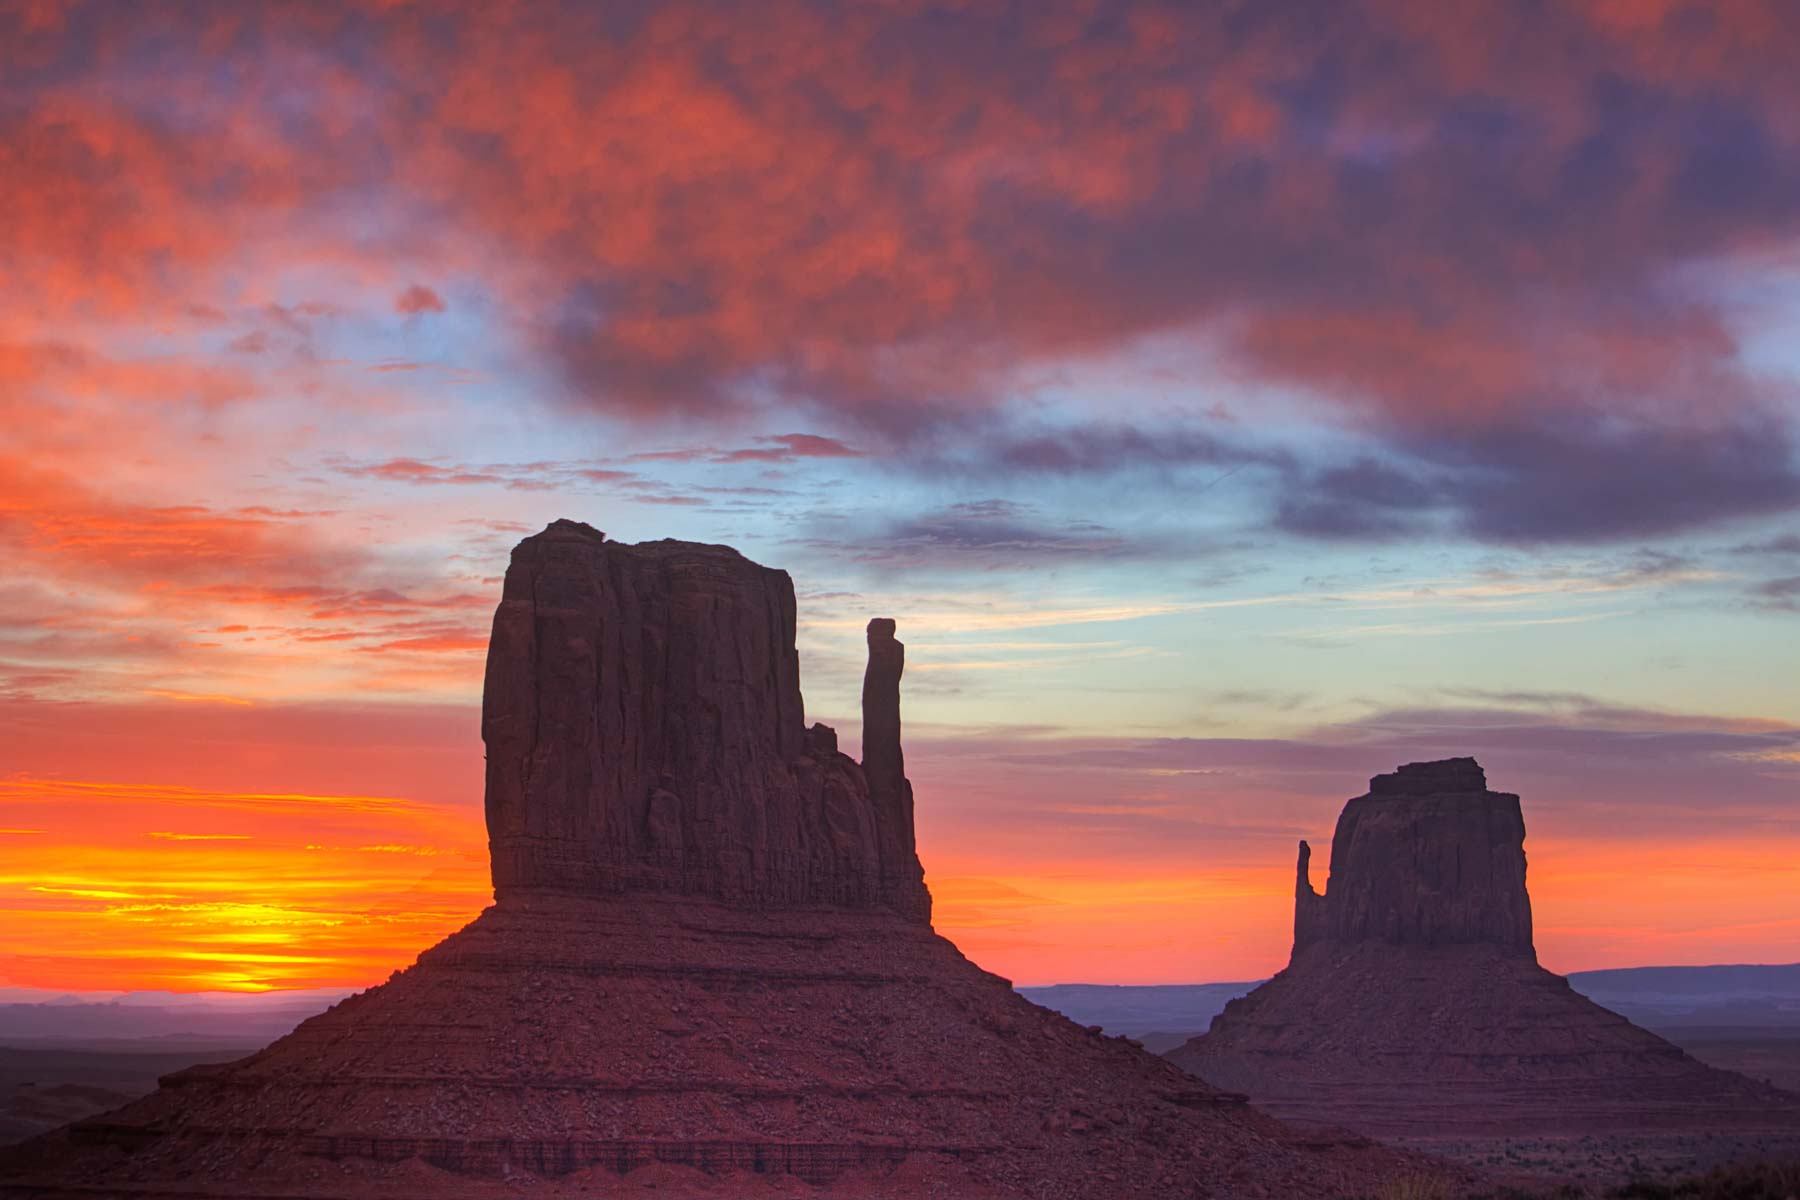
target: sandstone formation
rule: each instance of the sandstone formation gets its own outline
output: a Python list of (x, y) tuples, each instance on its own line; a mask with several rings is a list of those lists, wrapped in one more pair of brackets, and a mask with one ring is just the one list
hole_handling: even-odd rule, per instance
[(756, 565), (729, 548), (668, 541), (626, 546), (576, 522), (559, 521), (515, 550), (493, 625), (484, 690), (482, 728), (487, 754), (486, 810), (497, 899), (540, 890), (572, 894), (667, 890), (758, 906), (801, 903), (886, 908), (921, 921), (929, 920), (929, 898), (912, 842), (910, 791), (901, 772), (898, 713), (902, 651), (891, 620), (872, 622), (864, 706), (873, 726), (863, 767), (839, 752), (831, 729), (804, 725), (795, 639), (796, 608), (787, 574)]
[(1376, 941), (1399, 945), (1489, 944), (1534, 957), (1529, 900), (1525, 888), (1524, 825), (1518, 796), (1487, 791), (1484, 772), (1471, 757), (1411, 765), (1371, 780), (1369, 794), (1349, 801), (1339, 819), (1332, 845), (1328, 896), (1314, 894), (1306, 871), (1311, 849), (1301, 842), (1296, 918), (1295, 949), (1321, 941), (1344, 943)]
[(901, 647), (890, 619), (870, 622), (862, 763), (840, 753), (832, 730), (804, 724), (794, 643), (795, 607), (790, 581), (722, 547), (667, 542), (618, 546), (585, 526), (559, 521), (516, 550), (493, 627), (483, 712), (495, 905), (382, 985), (348, 999), (246, 1060), (171, 1075), (155, 1095), (22, 1147), (0, 1166), (0, 1193), (16, 1194), (363, 1197), (609, 1194), (653, 1185), (661, 1196), (1044, 1197), (1327, 1196), (1374, 1191), (1401, 1160), (1353, 1134), (1300, 1134), (1123, 1039), (1106, 1038), (1026, 1001), (931, 930), (900, 743)]
[(1206, 1034), (1169, 1053), (1170, 1059), (1212, 1084), (1247, 1092), (1259, 1106), (1291, 1120), (1349, 1127), (1375, 1136), (1426, 1143), (1448, 1138), (1664, 1130), (1800, 1130), (1800, 1100), (1735, 1074), (1707, 1067), (1665, 1041), (1586, 999), (1536, 962), (1525, 882), (1524, 826), (1518, 796), (1491, 791), (1473, 758), (1410, 765), (1372, 780), (1369, 792), (1346, 803), (1333, 838), (1329, 884), (1322, 896), (1309, 883), (1309, 846), (1301, 842), (1296, 884), (1295, 942), (1288, 966), (1259, 988), (1227, 1005)]

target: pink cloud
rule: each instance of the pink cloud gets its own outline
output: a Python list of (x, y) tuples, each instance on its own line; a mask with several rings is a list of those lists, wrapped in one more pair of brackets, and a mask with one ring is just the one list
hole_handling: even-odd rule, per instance
[(394, 301), (394, 311), (404, 315), (417, 315), (427, 313), (441, 313), (446, 311), (446, 305), (436, 291), (423, 285), (413, 284), (397, 295)]

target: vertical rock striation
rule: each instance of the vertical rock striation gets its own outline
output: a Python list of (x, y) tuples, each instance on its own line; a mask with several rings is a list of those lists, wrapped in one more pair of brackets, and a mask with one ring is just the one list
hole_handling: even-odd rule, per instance
[(1332, 844), (1328, 891), (1322, 898), (1312, 891), (1307, 875), (1309, 848), (1302, 842), (1295, 920), (1295, 949), (1321, 941), (1378, 941), (1406, 945), (1491, 944), (1534, 957), (1529, 899), (1525, 888), (1524, 824), (1518, 795), (1488, 791), (1483, 770), (1471, 757), (1407, 765), (1392, 773), (1373, 777), (1367, 794), (1348, 801), (1338, 820)]
[(930, 905), (911, 836), (911, 800), (899, 750), (900, 646), (891, 620), (872, 622), (864, 721), (874, 731), (865, 769), (837, 750), (834, 732), (804, 724), (795, 638), (796, 607), (788, 574), (754, 564), (728, 547), (667, 541), (625, 546), (576, 521), (558, 521), (514, 550), (492, 629), (481, 725), (487, 749), (486, 811), (497, 899), (533, 891), (598, 894), (638, 890), (686, 892), (747, 905), (818, 904), (884, 907), (926, 921)]

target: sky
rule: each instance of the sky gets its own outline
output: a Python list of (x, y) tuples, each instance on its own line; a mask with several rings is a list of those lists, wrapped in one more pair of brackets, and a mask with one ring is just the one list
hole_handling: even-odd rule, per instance
[(1540, 958), (1555, 970), (1800, 958), (1800, 29), (1784, 0), (1070, 2), (481, 3), (331, 0), (240, 4), (0, 1), (0, 986), (67, 991), (355, 988), (377, 982), (488, 903), (477, 708), (487, 631), (510, 546), (560, 516), (630, 541), (672, 537), (730, 544), (795, 579), (807, 718), (835, 724), (854, 753), (865, 621), (892, 615), (907, 646), (906, 753), (937, 926), (979, 964), (1022, 984), (1257, 979), (1286, 961), (1297, 838), (1325, 845), (1341, 803), (1400, 762), (1473, 753), (1497, 789), (1523, 795)]

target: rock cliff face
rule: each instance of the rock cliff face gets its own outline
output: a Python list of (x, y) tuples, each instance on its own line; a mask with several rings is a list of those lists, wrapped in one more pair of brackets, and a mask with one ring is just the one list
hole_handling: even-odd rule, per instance
[(1315, 1197), (1372, 1193), (1406, 1162), (1358, 1137), (1301, 1135), (1141, 1049), (1032, 1005), (931, 930), (900, 741), (901, 646), (891, 619), (869, 623), (862, 764), (839, 753), (832, 730), (802, 720), (790, 581), (724, 548), (669, 542), (619, 546), (588, 527), (560, 521), (517, 548), (494, 625), (482, 717), (496, 904), (384, 984), (344, 1001), (246, 1060), (178, 1073), (154, 1095), (0, 1157), (0, 1193), (324, 1197), (595, 1195), (653, 1186), (659, 1196), (772, 1197), (827, 1184), (833, 1197), (1069, 1200), (1236, 1195)]
[(1301, 843), (1295, 926), (1295, 949), (1318, 942), (1382, 941), (1402, 945), (1490, 944), (1534, 956), (1530, 907), (1525, 885), (1524, 825), (1518, 796), (1488, 791), (1483, 770), (1471, 757), (1407, 765), (1371, 780), (1369, 792), (1346, 803), (1333, 837), (1328, 891), (1322, 898), (1312, 891), (1307, 869), (1311, 848)]
[(805, 727), (795, 646), (796, 609), (791, 579), (723, 547), (668, 541), (624, 546), (583, 524), (560, 520), (513, 551), (490, 643), (481, 722), (487, 753), (486, 813), (497, 899), (529, 891), (598, 894), (640, 890), (685, 892), (748, 905), (817, 904), (882, 907), (928, 921), (930, 904), (911, 836), (911, 796), (899, 752), (899, 687), (903, 650), (890, 619), (870, 624), (870, 666), (864, 689), (868, 771), (838, 751), (832, 730)]
[(1667, 1042), (1584, 998), (1536, 962), (1525, 881), (1524, 825), (1518, 796), (1490, 791), (1474, 759), (1408, 765), (1372, 779), (1368, 793), (1348, 801), (1336, 825), (1327, 890), (1320, 896), (1309, 882), (1310, 848), (1301, 842), (1296, 881), (1295, 940), (1289, 965), (1271, 980), (1225, 1007), (1205, 1034), (1168, 1053), (1171, 1060), (1216, 1086), (1241, 1090), (1276, 1115), (1449, 1149), (1467, 1149), (1470, 1138), (1691, 1131), (1800, 1130), (1796, 1100), (1752, 1080), (1704, 1066)]

